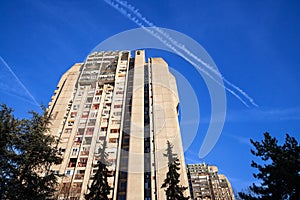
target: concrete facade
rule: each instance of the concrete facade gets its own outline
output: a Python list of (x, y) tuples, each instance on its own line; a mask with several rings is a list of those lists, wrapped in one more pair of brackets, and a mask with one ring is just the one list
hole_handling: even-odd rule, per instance
[[(98, 150), (106, 139), (108, 160), (111, 164), (109, 168), (111, 176), (108, 181), (112, 189), (110, 199), (117, 200), (166, 199), (165, 192), (161, 186), (168, 170), (167, 158), (163, 156), (167, 147), (167, 140), (174, 145), (174, 153), (177, 153), (181, 164), (180, 175), (181, 185), (188, 186), (188, 181), (184, 159), (178, 119), (178, 107), (179, 101), (175, 78), (169, 71), (167, 63), (161, 58), (149, 58), (146, 63), (144, 50), (136, 50), (133, 58), (129, 51), (97, 52), (90, 54), (84, 63), (79, 63), (70, 68), (62, 77), (49, 104), (49, 110), (53, 117), (51, 128), (51, 134), (58, 137), (60, 141), (58, 145), (63, 161), (60, 165), (52, 166), (51, 170), (64, 175), (59, 181), (57, 199), (83, 199), (88, 187), (97, 169), (95, 165), (98, 159)], [(189, 191), (186, 191), (186, 196), (189, 196)]]

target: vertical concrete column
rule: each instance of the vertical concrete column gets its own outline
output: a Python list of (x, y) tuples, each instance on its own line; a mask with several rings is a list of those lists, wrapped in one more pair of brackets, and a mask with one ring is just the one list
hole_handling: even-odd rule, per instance
[(145, 56), (145, 52), (141, 50), (137, 50), (135, 53), (134, 72), (133, 88), (132, 101), (131, 124), (130, 133), (130, 141), (129, 150), (128, 165), (127, 200), (139, 200), (144, 199), (144, 134), (144, 74)]
[[(171, 142), (173, 146), (173, 153), (177, 154), (178, 158), (180, 162), (180, 181), (179, 185), (188, 186), (188, 182), (183, 152), (182, 143), (178, 119), (177, 106), (179, 102), (177, 88), (175, 79), (171, 73), (169, 72), (168, 65), (162, 58), (152, 58), (151, 67), (152, 65), (152, 77), (153, 99), (153, 118), (154, 134), (155, 156), (156, 178), (156, 187), (157, 189), (156, 194), (158, 199), (166, 199), (165, 189), (161, 187), (168, 171), (168, 159), (163, 155), (166, 153), (167, 145), (167, 141)], [(186, 190), (185, 195), (189, 196), (188, 190)]]

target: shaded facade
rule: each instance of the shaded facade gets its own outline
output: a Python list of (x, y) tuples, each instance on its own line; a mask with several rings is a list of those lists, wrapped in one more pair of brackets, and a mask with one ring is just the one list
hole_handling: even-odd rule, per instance
[[(130, 51), (96, 52), (89, 55), (84, 63), (78, 63), (71, 67), (60, 79), (49, 106), (49, 110), (53, 118), (51, 129), (51, 134), (60, 138), (58, 146), (60, 152), (63, 157), (63, 161), (60, 165), (52, 166), (51, 170), (64, 175), (59, 181), (57, 199), (82, 199), (97, 169), (95, 166), (98, 159), (98, 150), (105, 139), (107, 143), (108, 161), (112, 164), (108, 167), (110, 172), (109, 184), (112, 188), (110, 198), (114, 200), (133, 199), (166, 199), (164, 190), (160, 188), (168, 170), (167, 163), (167, 158), (163, 156), (167, 147), (167, 139), (174, 145), (174, 152), (178, 154), (181, 165), (181, 184), (188, 187), (188, 182), (184, 160), (178, 118), (178, 107), (179, 101), (175, 79), (169, 71), (167, 63), (161, 58), (149, 58), (147, 63), (145, 59), (145, 52), (141, 50), (136, 50), (133, 58)], [(187, 190), (186, 196), (190, 195)]]
[(204, 163), (200, 164), (187, 164), (189, 182), (189, 186), (192, 199), (197, 200), (234, 200), (233, 192), (230, 184), (227, 178), (222, 174), (218, 174), (218, 168), (215, 166), (210, 166)]

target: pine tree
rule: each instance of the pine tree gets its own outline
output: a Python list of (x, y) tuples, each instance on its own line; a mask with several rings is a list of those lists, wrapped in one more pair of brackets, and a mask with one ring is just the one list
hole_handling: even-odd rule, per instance
[(176, 154), (173, 153), (173, 146), (168, 140), (167, 142), (167, 146), (168, 146), (166, 150), (168, 152), (167, 153), (163, 155), (168, 158), (168, 167), (169, 169), (163, 184), (162, 184), (161, 188), (166, 188), (165, 193), (166, 191), (166, 194), (167, 200), (187, 200), (190, 198), (188, 197), (184, 197), (184, 191), (188, 188), (181, 185), (179, 185), (180, 179), (179, 181), (180, 174), (176, 171), (180, 170), (180, 164)]
[(107, 165), (108, 167), (107, 158), (108, 154), (105, 152), (106, 148), (106, 140), (104, 140), (104, 142), (102, 146), (103, 147), (99, 149), (99, 159), (97, 165), (98, 169), (95, 175), (94, 175), (92, 183), (90, 187), (88, 187), (89, 192), (85, 195), (85, 199), (88, 200), (108, 200), (108, 196), (110, 193), (111, 188), (110, 187), (107, 180), (108, 176), (108, 172)]
[(278, 141), (275, 137), (271, 137), (269, 133), (264, 133), (264, 139), (260, 142), (255, 141), (251, 140), (251, 142), (257, 150), (251, 150), (251, 153), (255, 156), (260, 157), (264, 164), (258, 163), (253, 160), (251, 166), (258, 169), (259, 173), (253, 174), (255, 178), (261, 180), (261, 185), (254, 184), (249, 187), (250, 192), (246, 193), (240, 191), (239, 195), (241, 199), (250, 200), (254, 200), (258, 199), (267, 200), (271, 199), (282, 200), (288, 199), (293, 200), (299, 200), (300, 198), (300, 147), (296, 139), (286, 134), (285, 142), (282, 146), (278, 145)]
[(32, 117), (29, 119), (16, 119), (13, 115), (11, 109), (4, 105), (1, 105), (0, 112), (0, 136), (1, 140), (0, 145), (0, 177), (1, 181), (0, 188), (0, 199), (45, 199), (52, 196), (55, 191), (55, 187), (57, 183), (57, 176), (53, 171), (49, 171), (51, 165), (60, 163), (61, 159), (58, 155), (58, 153), (54, 147), (57, 141), (48, 133), (49, 129), (48, 127), (51, 118), (46, 111), (41, 115), (35, 112), (31, 112)]
[(0, 199), (6, 199), (10, 195), (9, 191), (13, 185), (14, 180), (18, 174), (17, 168), (18, 164), (18, 156), (16, 150), (16, 144), (18, 144), (18, 140), (16, 132), (17, 132), (19, 122), (14, 117), (12, 113), (12, 109), (7, 107), (6, 105), (1, 105), (0, 112), (0, 169)]

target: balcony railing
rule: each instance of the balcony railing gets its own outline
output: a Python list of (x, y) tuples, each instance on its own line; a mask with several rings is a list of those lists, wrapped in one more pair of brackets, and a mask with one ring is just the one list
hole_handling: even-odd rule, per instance
[(89, 151), (81, 151), (80, 155), (89, 155)]
[(78, 165), (78, 167), (86, 167), (86, 163), (83, 163), (79, 162)]
[(78, 180), (83, 180), (84, 176), (84, 174), (75, 174), (75, 179)]

